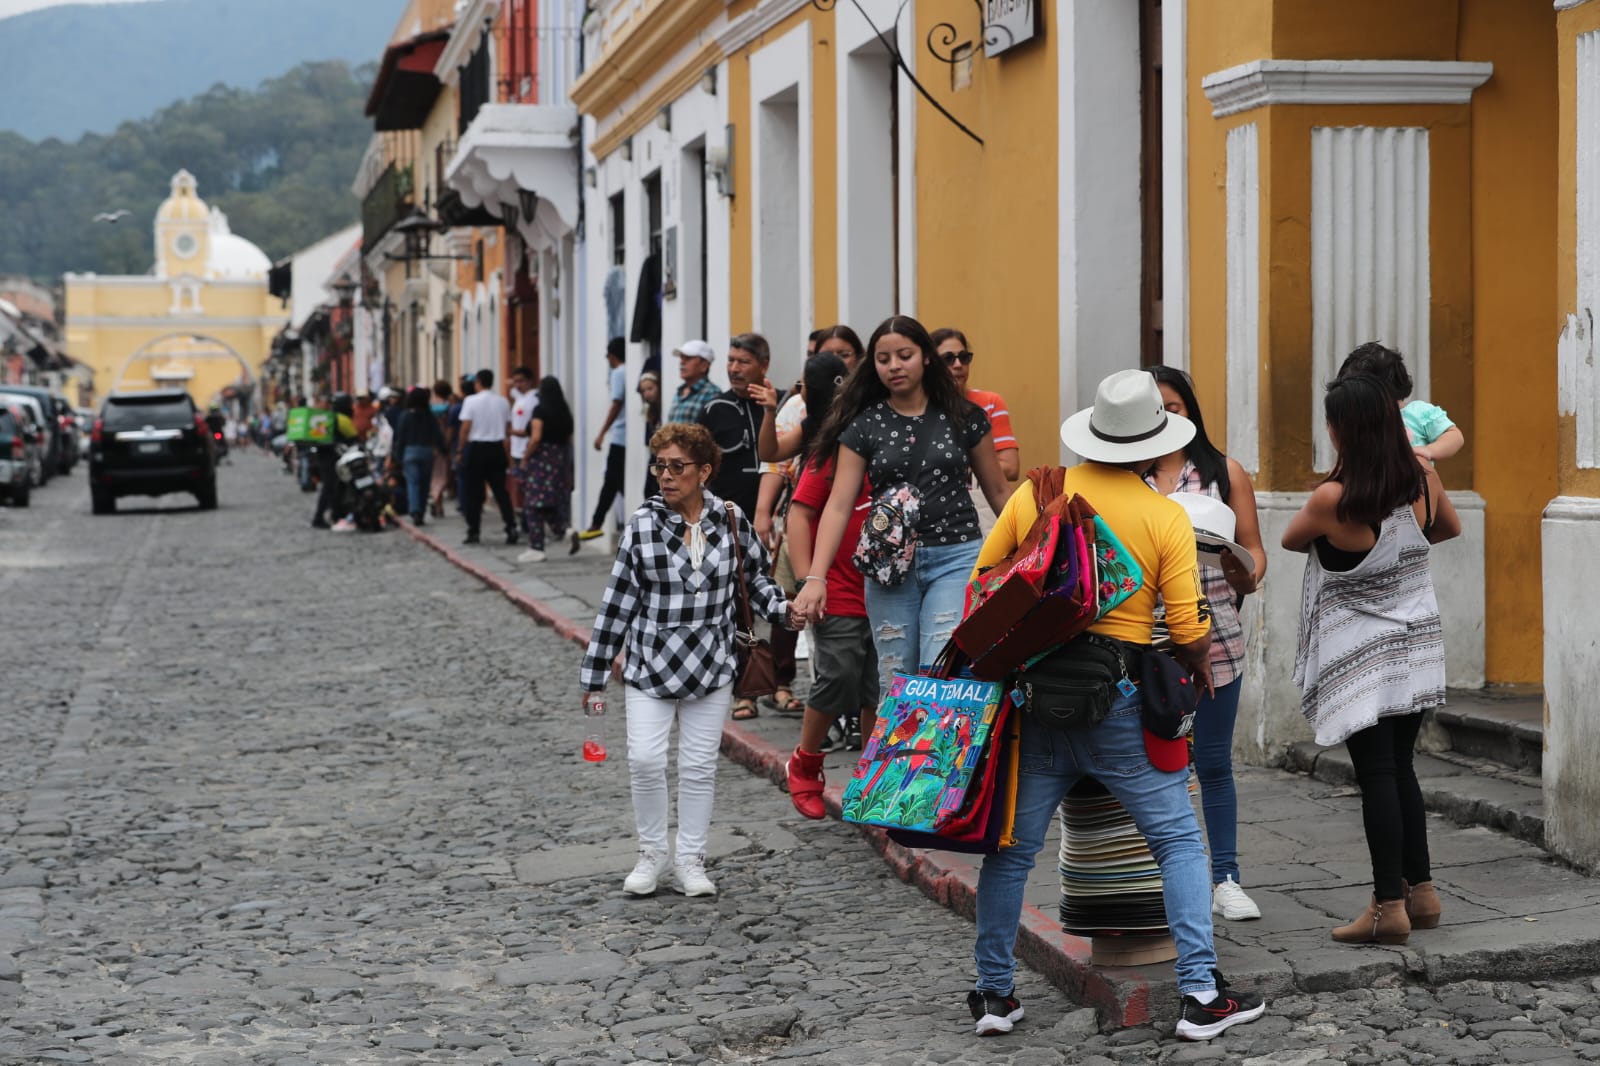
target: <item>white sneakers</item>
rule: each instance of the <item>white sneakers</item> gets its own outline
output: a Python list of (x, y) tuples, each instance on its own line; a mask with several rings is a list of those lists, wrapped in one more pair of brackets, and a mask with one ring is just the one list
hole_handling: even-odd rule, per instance
[(517, 556), (515, 562), (522, 563), (542, 562), (546, 560), (546, 553), (542, 550), (530, 548), (523, 551)]
[(1262, 916), (1259, 908), (1250, 898), (1238, 883), (1230, 876), (1223, 881), (1214, 885), (1212, 912), (1230, 921), (1258, 919)]
[(625, 880), (623, 890), (625, 894), (633, 896), (649, 896), (654, 894), (662, 877), (666, 875), (671, 865), (667, 852), (641, 846), (635, 867)]
[(624, 881), (623, 892), (630, 896), (650, 896), (656, 892), (662, 880), (670, 874), (669, 888), (673, 891), (689, 897), (715, 896), (716, 889), (705, 873), (705, 857), (702, 853), (680, 863), (672, 863), (666, 851), (641, 846), (635, 867)]
[(706, 875), (704, 865), (705, 855), (697, 855), (686, 861), (679, 861), (674, 865), (672, 889), (688, 897), (713, 896), (716, 892), (715, 886)]

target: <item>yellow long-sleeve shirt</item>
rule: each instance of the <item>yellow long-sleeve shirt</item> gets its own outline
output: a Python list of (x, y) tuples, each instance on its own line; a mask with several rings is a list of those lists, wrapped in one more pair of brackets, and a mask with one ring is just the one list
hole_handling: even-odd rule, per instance
[[(1113, 466), (1088, 462), (1066, 469), (1063, 493), (1082, 495), (1104, 519), (1140, 567), (1144, 577), (1142, 587), (1090, 627), (1090, 631), (1133, 643), (1150, 644), (1157, 596), (1165, 603), (1167, 625), (1176, 644), (1190, 644), (1209, 632), (1210, 622), (1199, 614), (1201, 589), (1193, 527), (1182, 506), (1151, 489), (1136, 472)], [(1025, 480), (1008, 501), (981, 550), (977, 571), (999, 564), (1026, 537), (1038, 515), (1031, 482)]]

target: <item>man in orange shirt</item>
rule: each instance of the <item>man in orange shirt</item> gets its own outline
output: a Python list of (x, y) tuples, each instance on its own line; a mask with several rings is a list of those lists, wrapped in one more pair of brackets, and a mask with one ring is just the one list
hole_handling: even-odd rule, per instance
[[(942, 328), (934, 331), (931, 336), (940, 357), (944, 359), (956, 383), (968, 400), (982, 408), (989, 419), (992, 430), (994, 446), (1002, 474), (1009, 483), (1018, 481), (1020, 474), (1020, 453), (1005, 401), (998, 393), (971, 388), (969, 382), (973, 353), (963, 332), (953, 328)], [(972, 498), (978, 513), (982, 532), (986, 536), (993, 527), (996, 517), (983, 498), (982, 491), (972, 487)]]

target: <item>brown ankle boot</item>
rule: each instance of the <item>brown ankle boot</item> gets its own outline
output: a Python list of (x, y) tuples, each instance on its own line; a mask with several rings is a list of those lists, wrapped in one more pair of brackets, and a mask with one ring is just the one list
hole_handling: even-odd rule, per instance
[(1431, 880), (1407, 886), (1406, 902), (1405, 909), (1413, 929), (1432, 929), (1438, 926), (1442, 909), (1439, 897)]
[(1407, 942), (1412, 925), (1406, 914), (1403, 900), (1378, 901), (1374, 895), (1363, 914), (1350, 923), (1332, 930), (1332, 938), (1342, 943), (1358, 944), (1375, 943), (1390, 945), (1401, 945)]

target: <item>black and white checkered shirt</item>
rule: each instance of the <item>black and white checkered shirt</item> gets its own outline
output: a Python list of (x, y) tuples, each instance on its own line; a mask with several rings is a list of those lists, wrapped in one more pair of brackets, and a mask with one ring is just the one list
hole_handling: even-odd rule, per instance
[[(633, 514), (624, 532), (581, 668), (580, 682), (585, 692), (603, 690), (618, 650), (623, 652), (623, 681), (658, 699), (681, 699), (705, 695), (731, 683), (735, 672), (734, 638), (737, 591), (727, 513), (722, 500), (707, 491), (700, 526), (707, 542), (700, 568), (692, 566), (685, 520), (656, 496)], [(784, 622), (788, 604), (782, 589), (768, 576), (768, 554), (741, 513), (736, 519), (754, 616), (776, 623)]]

